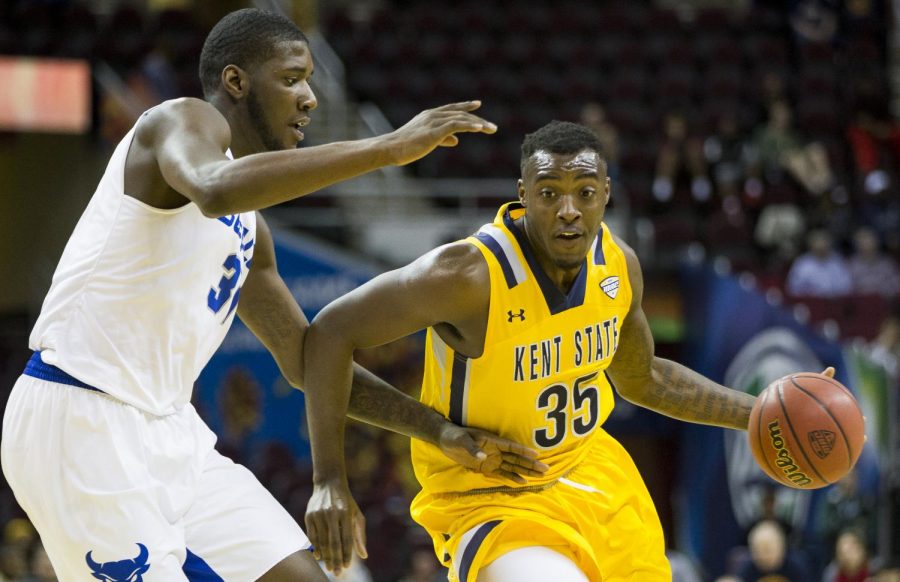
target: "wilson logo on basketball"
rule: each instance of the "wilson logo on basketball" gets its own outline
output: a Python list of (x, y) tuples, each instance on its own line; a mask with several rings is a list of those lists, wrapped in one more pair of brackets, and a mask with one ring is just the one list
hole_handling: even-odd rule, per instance
[(817, 430), (808, 433), (808, 439), (813, 450), (818, 457), (824, 459), (830, 454), (833, 448), (835, 440), (835, 433), (827, 430)]
[(774, 463), (782, 470), (789, 480), (797, 486), (806, 486), (813, 481), (798, 468), (790, 452), (785, 445), (784, 439), (781, 435), (780, 425), (778, 420), (774, 420), (768, 424), (769, 433), (772, 446), (777, 450), (777, 457)]

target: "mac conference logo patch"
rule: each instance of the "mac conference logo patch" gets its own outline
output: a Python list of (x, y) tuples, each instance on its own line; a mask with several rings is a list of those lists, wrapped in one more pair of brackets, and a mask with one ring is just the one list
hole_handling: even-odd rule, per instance
[(808, 438), (812, 448), (816, 455), (824, 460), (827, 456), (832, 452), (835, 440), (835, 433), (827, 430), (817, 430), (808, 433)]
[(619, 288), (620, 284), (620, 280), (618, 276), (609, 276), (604, 279), (600, 282), (600, 286), (603, 291), (606, 295), (612, 299), (616, 298)]

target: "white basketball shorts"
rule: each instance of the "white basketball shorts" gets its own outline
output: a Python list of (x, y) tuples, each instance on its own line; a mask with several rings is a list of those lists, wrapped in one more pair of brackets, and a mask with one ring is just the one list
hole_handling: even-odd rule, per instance
[(199, 581), (254, 581), (287, 556), (311, 544), (295, 521), (247, 469), (232, 462), (214, 450), (215, 436), (190, 405), (170, 416), (156, 417), (89, 388), (24, 375), (19, 378), (7, 403), (0, 448), (3, 472), (21, 506), (37, 528), (59, 580), (142, 580), (146, 582)]

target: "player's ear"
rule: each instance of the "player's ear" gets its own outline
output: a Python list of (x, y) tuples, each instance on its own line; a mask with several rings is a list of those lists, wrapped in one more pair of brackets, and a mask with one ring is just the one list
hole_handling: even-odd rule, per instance
[(605, 182), (605, 195), (604, 206), (606, 206), (609, 202), (611, 194), (611, 180), (607, 175)]
[(525, 197), (525, 189), (523, 180), (520, 178), (517, 182), (517, 187), (518, 197), (520, 202), (522, 206), (526, 206)]
[(236, 65), (228, 65), (223, 69), (221, 77), (222, 84), (224, 88), (233, 99), (240, 99), (245, 97), (249, 88), (249, 79), (245, 71)]

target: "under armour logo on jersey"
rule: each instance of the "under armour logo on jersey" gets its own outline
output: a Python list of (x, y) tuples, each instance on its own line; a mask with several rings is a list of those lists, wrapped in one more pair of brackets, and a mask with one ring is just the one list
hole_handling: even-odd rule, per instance
[(508, 322), (512, 322), (514, 318), (518, 318), (521, 322), (525, 320), (525, 309), (520, 309), (518, 313), (514, 313), (512, 310), (508, 310)]
[(600, 282), (600, 286), (603, 291), (606, 295), (612, 299), (616, 298), (619, 288), (620, 284), (620, 280), (618, 276), (609, 276), (604, 279)]
[(147, 562), (150, 553), (144, 544), (138, 543), (139, 553), (135, 559), (128, 559), (112, 562), (98, 563), (92, 557), (92, 550), (85, 555), (86, 562), (92, 571), (92, 577), (107, 582), (143, 582), (142, 574), (147, 572), (151, 566)]

